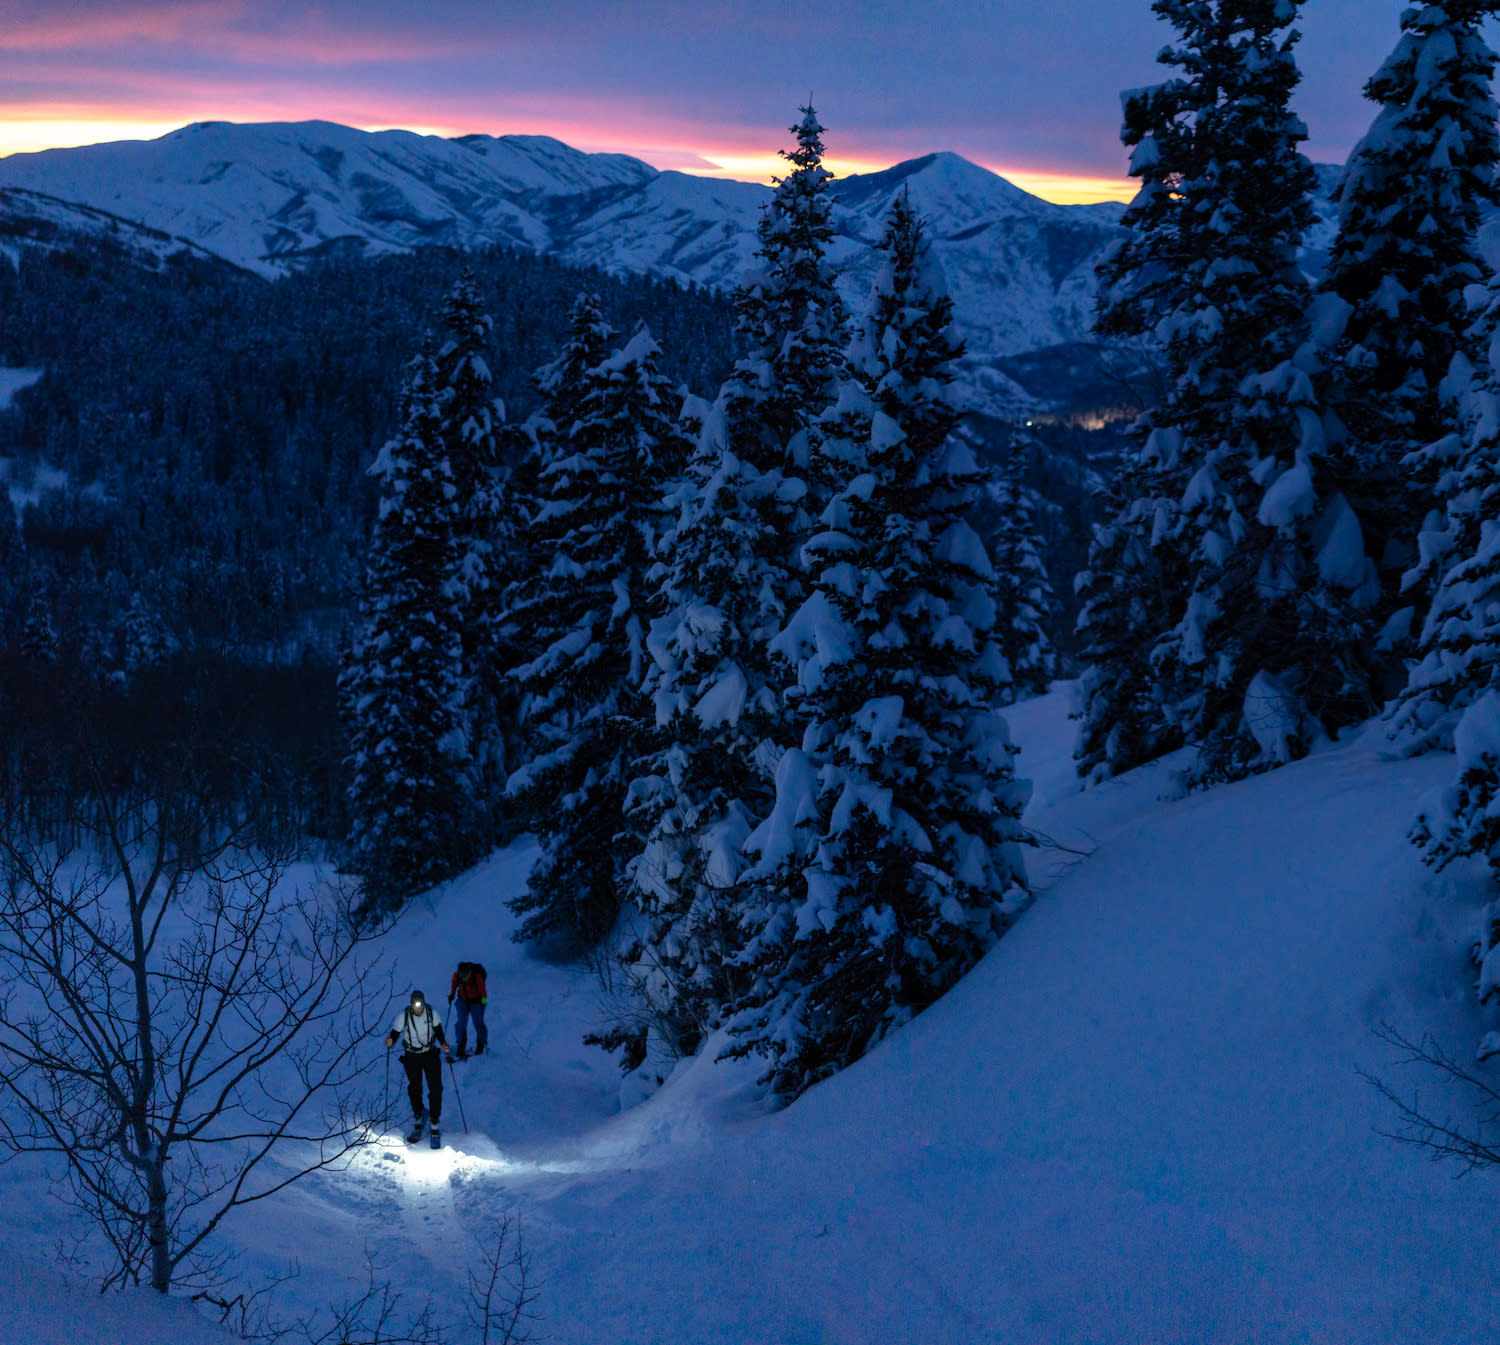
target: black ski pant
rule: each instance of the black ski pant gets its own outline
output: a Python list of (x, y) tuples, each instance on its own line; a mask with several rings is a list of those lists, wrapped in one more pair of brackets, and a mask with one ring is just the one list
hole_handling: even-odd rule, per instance
[[(401, 1058), (408, 1082), (408, 1094), (414, 1118), (426, 1111), (434, 1128), (439, 1124), (442, 1104), (441, 1052), (434, 1047), (420, 1052), (405, 1052)], [(424, 1109), (422, 1083), (425, 1076), (430, 1105)]]

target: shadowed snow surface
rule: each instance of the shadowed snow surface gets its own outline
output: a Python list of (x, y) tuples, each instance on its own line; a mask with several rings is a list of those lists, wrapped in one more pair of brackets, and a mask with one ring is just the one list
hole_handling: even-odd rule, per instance
[[(400, 930), (402, 976), (440, 1000), (459, 957), (489, 966), (491, 1055), (458, 1067), (469, 1136), (449, 1095), (440, 1154), (390, 1141), (364, 1151), (348, 1171), (313, 1178), (237, 1232), (248, 1268), (273, 1269), (297, 1255), (305, 1275), (288, 1292), (312, 1305), (358, 1275), (362, 1246), (404, 1287), (458, 1315), (465, 1266), (494, 1216), (514, 1215), (535, 1258), (544, 1331), (556, 1342), (1463, 1342), (1492, 1334), (1488, 1228), (1496, 1177), (1465, 1180), (1375, 1133), (1394, 1119), (1356, 1069), (1372, 1070), (1443, 1115), (1465, 1116), (1464, 1101), (1402, 1071), (1371, 1030), (1386, 1021), (1414, 1035), (1430, 1031), (1465, 1060), (1483, 1027), (1466, 958), (1483, 875), (1432, 879), (1402, 836), (1420, 796), (1443, 781), (1451, 758), (1381, 762), (1374, 731), (1263, 778), (1165, 803), (1166, 764), (1080, 794), (1073, 785), (1063, 691), (1007, 712), (1037, 793), (1029, 821), (1066, 847), (1032, 857), (1043, 896), (1018, 926), (953, 993), (863, 1061), (778, 1114), (767, 1112), (752, 1066), (689, 1062), (647, 1103), (622, 1112), (613, 1066), (577, 1039), (600, 1018), (602, 992), (588, 972), (539, 964), (510, 944), (502, 901), (522, 882), (532, 852), (520, 845), (434, 895)], [(0, 1342), (91, 1339), (70, 1313), (102, 1311), (20, 1275), (0, 1296)], [(188, 1333), (142, 1319), (121, 1341), (190, 1341)]]

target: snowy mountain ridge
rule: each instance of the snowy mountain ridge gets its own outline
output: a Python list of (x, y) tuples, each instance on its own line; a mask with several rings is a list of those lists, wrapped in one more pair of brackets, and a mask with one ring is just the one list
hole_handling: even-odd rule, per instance
[(173, 235), (110, 212), (34, 190), (0, 187), (0, 256), (13, 265), (18, 264), (21, 248), (52, 250), (75, 248), (81, 243), (103, 244), (125, 253), (134, 265), (150, 271), (159, 270), (169, 259), (189, 257), (214, 267), (234, 267), (221, 257), (186, 238)]
[[(352, 247), (374, 255), (440, 245), (507, 244), (617, 273), (641, 273), (722, 289), (734, 286), (756, 249), (755, 227), (770, 187), (662, 171), (624, 155), (583, 153), (549, 137), (471, 135), (450, 139), (398, 130), (371, 132), (317, 121), (268, 124), (198, 123), (147, 142), (117, 142), (0, 158), (0, 184), (78, 202), (186, 239), (238, 266), (276, 277), (331, 249)], [(896, 195), (905, 190), (927, 222), (969, 351), (966, 380), (983, 408), (1001, 414), (1029, 401), (994, 365), (1004, 357), (1087, 339), (1095, 292), (1094, 261), (1113, 236), (1122, 206), (1055, 206), (953, 153), (937, 153), (835, 183), (833, 262), (842, 269), (845, 295), (860, 308), (874, 271), (873, 247)]]

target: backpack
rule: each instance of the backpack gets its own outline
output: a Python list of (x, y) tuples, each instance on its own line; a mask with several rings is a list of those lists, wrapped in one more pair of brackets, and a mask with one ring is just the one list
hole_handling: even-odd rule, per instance
[(483, 964), (475, 962), (466, 962), (460, 961), (457, 967), (457, 981), (460, 986), (467, 986), (472, 984), (475, 975), (487, 981), (487, 972)]

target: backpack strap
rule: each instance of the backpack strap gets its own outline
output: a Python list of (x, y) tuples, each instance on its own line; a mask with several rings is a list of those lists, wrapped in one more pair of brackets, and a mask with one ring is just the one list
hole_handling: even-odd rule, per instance
[[(409, 1003), (404, 1011), (402, 1039), (403, 1045), (409, 1050), (416, 1049), (411, 1036), (412, 1012)], [(436, 1033), (433, 1026), (434, 1011), (431, 1003), (427, 1001), (424, 1005), (424, 1015), (429, 1031), (429, 1047)]]

